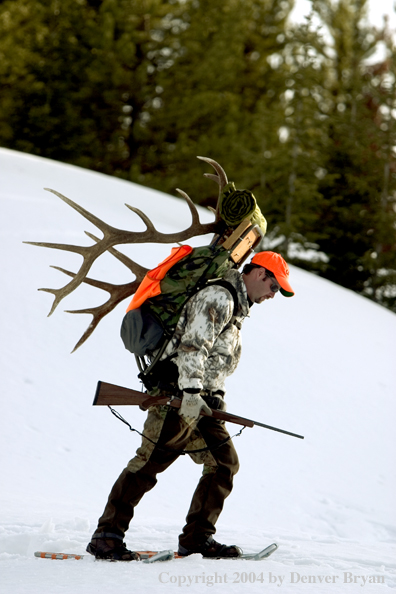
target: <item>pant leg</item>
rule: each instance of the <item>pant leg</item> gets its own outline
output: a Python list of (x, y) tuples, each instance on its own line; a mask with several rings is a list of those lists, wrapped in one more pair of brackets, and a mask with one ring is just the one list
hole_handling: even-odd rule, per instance
[(98, 522), (98, 526), (94, 534), (112, 534), (123, 538), (134, 515), (134, 509), (145, 493), (152, 489), (157, 482), (156, 475), (165, 470), (178, 458), (179, 454), (173, 451), (162, 451), (161, 447), (176, 450), (182, 450), (188, 442), (191, 433), (191, 429), (174, 410), (168, 410), (169, 407), (151, 407), (142, 433), (158, 444), (155, 446), (149, 441), (143, 438), (141, 447), (137, 450), (136, 455), (128, 464), (115, 483), (111, 491), (104, 511)]
[[(182, 533), (179, 537), (180, 544), (187, 549), (192, 549), (204, 543), (208, 537), (216, 532), (215, 525), (223, 508), (224, 501), (231, 491), (233, 484), (233, 478), (239, 468), (238, 456), (231, 440), (217, 448), (211, 451), (209, 456), (205, 456), (206, 460), (204, 466), (203, 473), (193, 496)], [(202, 417), (197, 427), (207, 446), (212, 447), (228, 437), (228, 431), (220, 421), (206, 417)]]

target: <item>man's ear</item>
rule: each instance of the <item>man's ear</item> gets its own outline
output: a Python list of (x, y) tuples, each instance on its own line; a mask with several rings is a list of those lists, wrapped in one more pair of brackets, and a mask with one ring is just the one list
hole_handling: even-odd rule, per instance
[(262, 279), (265, 277), (266, 273), (265, 269), (261, 267), (256, 269), (257, 271), (257, 273), (256, 278), (261, 280)]

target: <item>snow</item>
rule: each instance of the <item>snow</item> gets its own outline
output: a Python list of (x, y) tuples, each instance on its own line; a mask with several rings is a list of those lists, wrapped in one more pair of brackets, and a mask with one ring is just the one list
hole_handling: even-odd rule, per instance
[[(35, 289), (60, 287), (69, 280), (49, 264), (76, 271), (81, 256), (27, 245), (22, 241), (49, 241), (89, 245), (85, 230), (98, 234), (97, 229), (44, 187), (59, 191), (114, 226), (131, 230), (144, 230), (144, 224), (123, 203), (140, 208), (149, 215), (161, 231), (179, 230), (190, 224), (188, 206), (170, 196), (89, 171), (0, 148), (1, 259), (3, 304), (0, 311), (3, 342), (1, 362), (2, 392), (1, 434), (0, 565), (2, 592), (42, 594), (96, 594), (142, 592), (202, 591), (260, 592), (265, 588), (275, 592), (381, 592), (396, 586), (395, 435), (394, 431), (396, 370), (395, 359), (396, 315), (345, 289), (292, 266), (291, 283), (297, 294), (291, 300), (280, 297), (255, 308), (243, 328), (244, 350), (241, 365), (228, 382), (228, 410), (305, 436), (304, 441), (260, 428), (247, 429), (235, 441), (242, 466), (218, 523), (217, 538), (222, 542), (239, 544), (246, 552), (254, 552), (276, 540), (280, 549), (264, 562), (203, 560), (200, 556), (155, 565), (94, 562), (91, 558), (59, 562), (34, 558), (35, 550), (83, 553), (103, 509), (110, 488), (139, 444), (139, 437), (115, 419), (105, 407), (92, 407), (97, 380), (140, 389), (133, 358), (123, 347), (118, 332), (127, 302), (108, 315), (84, 346), (71, 356), (70, 352), (90, 321), (89, 316), (64, 314), (63, 309), (78, 309), (102, 303), (108, 294), (83, 285), (47, 319), (53, 296)], [(125, 541), (133, 549), (174, 549), (201, 469), (187, 457), (181, 457), (160, 479), (139, 505)], [(118, 283), (131, 281), (130, 273), (110, 255), (101, 256), (89, 276)], [(119, 248), (146, 266), (153, 266), (169, 254), (171, 246), (144, 245)], [(118, 409), (140, 431), (146, 416), (136, 406)], [(202, 211), (203, 220), (210, 221), (212, 214)]]

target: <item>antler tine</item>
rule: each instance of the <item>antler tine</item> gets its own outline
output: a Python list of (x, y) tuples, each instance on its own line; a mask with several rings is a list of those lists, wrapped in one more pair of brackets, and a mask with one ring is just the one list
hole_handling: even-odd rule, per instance
[(92, 246), (76, 246), (64, 244), (57, 244), (37, 242), (23, 242), (32, 245), (34, 245), (56, 249), (64, 250), (77, 253), (83, 256), (83, 262), (79, 271), (69, 283), (60, 289), (38, 289), (53, 294), (55, 298), (49, 313), (50, 317), (63, 298), (70, 294), (73, 290), (79, 286), (88, 273), (95, 259), (107, 250), (100, 244), (104, 241), (100, 239), (100, 242)]
[(199, 224), (199, 214), (195, 205), (187, 193), (182, 190), (178, 188), (176, 188), (176, 190), (186, 201), (189, 207), (192, 217), (192, 225)]
[[(110, 293), (112, 293), (113, 288), (120, 289), (118, 288), (123, 288), (124, 292), (122, 296), (122, 299), (132, 296), (136, 289), (139, 285), (143, 277), (137, 277), (134, 281), (121, 285), (115, 285), (111, 283), (104, 281), (100, 281), (86, 277), (82, 282), (94, 287), (104, 290)], [(76, 274), (61, 267), (55, 266), (51, 266), (52, 268), (57, 270), (71, 277), (75, 277)], [(88, 310), (78, 310), (76, 313), (83, 313)], [(47, 289), (38, 289), (45, 291), (51, 291), (53, 290)], [(69, 313), (75, 313), (74, 311), (70, 311)]]
[[(216, 208), (215, 210), (216, 222), (220, 222), (221, 218), (219, 212), (221, 195), (224, 188), (228, 183), (228, 179), (226, 174), (222, 167), (214, 160), (206, 157), (197, 156), (197, 158), (211, 165), (216, 171), (216, 175), (212, 174), (205, 173), (204, 176), (215, 181), (219, 186), (219, 193)], [(216, 237), (215, 235), (214, 241)]]
[[(99, 240), (95, 239), (96, 244), (88, 246), (78, 246), (63, 244), (36, 242), (23, 242), (33, 245), (77, 253), (83, 257), (83, 262), (78, 272), (69, 283), (59, 289), (41, 289), (53, 294), (55, 298), (48, 316), (51, 315), (62, 300), (81, 284), (88, 273), (93, 263), (101, 254), (112, 249), (114, 245), (150, 242), (157, 243), (177, 243), (198, 235), (203, 235), (217, 232), (218, 220), (212, 223), (202, 224), (199, 220), (198, 213), (193, 211), (194, 207), (189, 204), (193, 219), (192, 224), (186, 229), (182, 231), (168, 234), (157, 231), (148, 217), (138, 209), (126, 205), (143, 220), (147, 228), (142, 232), (134, 232), (122, 230), (112, 227), (71, 200), (56, 191), (48, 189), (54, 194), (60, 198), (101, 230), (104, 236)], [(119, 259), (124, 262), (120, 255)]]
[[(135, 274), (137, 278), (141, 281), (149, 269), (142, 266), (132, 260), (124, 254), (118, 250), (114, 248), (109, 248), (107, 251), (125, 265), (129, 270)], [(101, 240), (91, 233), (85, 231), (86, 235), (96, 242)]]
[[(192, 223), (188, 228), (182, 231), (168, 234), (159, 232), (153, 225), (148, 217), (138, 209), (127, 205), (128, 208), (140, 216), (147, 226), (147, 230), (141, 234), (134, 232), (130, 232), (129, 235), (137, 238), (140, 236), (144, 236), (143, 241), (147, 242), (166, 243), (177, 243), (191, 238), (195, 236), (204, 235), (211, 233), (216, 233), (218, 226), (218, 221), (216, 220), (211, 223), (202, 223), (200, 222), (198, 210), (192, 201), (184, 191), (177, 190), (187, 201), (192, 217)], [(131, 239), (130, 237), (129, 241), (120, 241), (117, 243), (137, 243), (137, 239)]]
[(220, 185), (220, 183), (219, 178), (217, 174), (204, 173), (203, 176), (214, 181), (219, 185)]
[(24, 244), (50, 248), (55, 249), (64, 250), (79, 254), (84, 256), (85, 252), (89, 249), (89, 246), (76, 246), (67, 244), (63, 244), (43, 242), (39, 242), (23, 241)]
[(44, 188), (45, 190), (50, 192), (57, 196), (66, 203), (74, 209), (85, 218), (92, 223), (97, 227), (104, 232), (105, 229), (111, 230), (112, 227), (88, 211), (70, 199), (66, 197), (58, 192), (52, 189), (48, 188)]
[(140, 217), (146, 225), (147, 229), (156, 234), (156, 230), (152, 222), (146, 214), (144, 213), (139, 209), (135, 207), (133, 207), (127, 204), (125, 204), (125, 206)]
[(130, 283), (122, 285), (113, 285), (109, 283), (93, 280), (95, 279), (85, 278), (83, 282), (87, 284), (110, 293), (109, 299), (104, 303), (96, 307), (91, 307), (84, 309), (70, 310), (66, 310), (67, 313), (82, 314), (91, 314), (92, 318), (91, 322), (80, 339), (76, 344), (72, 352), (73, 353), (89, 338), (101, 320), (117, 306), (122, 301), (134, 294), (140, 283), (140, 280), (136, 279)]
[[(76, 345), (74, 351), (83, 344), (92, 333), (102, 318), (113, 309), (120, 301), (133, 294), (148, 270), (114, 248), (115, 245), (146, 243), (178, 243), (196, 236), (219, 233), (221, 225), (220, 219), (217, 212), (214, 222), (201, 224), (197, 207), (186, 193), (179, 189), (177, 191), (186, 200), (191, 213), (192, 221), (189, 227), (181, 231), (172, 233), (162, 233), (157, 230), (148, 216), (138, 209), (127, 204), (127, 208), (139, 216), (146, 226), (145, 230), (141, 232), (129, 231), (118, 229), (106, 223), (70, 199), (52, 189), (46, 189), (74, 209), (103, 233), (103, 238), (99, 239), (89, 231), (85, 233), (95, 243), (88, 246), (78, 246), (67, 244), (43, 242), (23, 242), (31, 245), (67, 251), (82, 256), (83, 261), (77, 273), (70, 272), (57, 266), (52, 267), (71, 277), (70, 282), (58, 289), (43, 288), (38, 290), (50, 293), (55, 297), (49, 315), (53, 313), (61, 301), (79, 286), (83, 282), (108, 292), (111, 296), (106, 303), (97, 307), (73, 311), (69, 313), (90, 313), (93, 317), (91, 323)], [(87, 276), (95, 260), (106, 251), (110, 253), (129, 269), (137, 277), (133, 282), (122, 285), (116, 285), (91, 279)], [(221, 166), (211, 159), (198, 157), (214, 167), (216, 175), (207, 174), (220, 185), (220, 193), (227, 182), (227, 177)]]
[(109, 292), (110, 296), (108, 300), (100, 306), (78, 310), (66, 310), (67, 313), (78, 314), (91, 314), (93, 317), (89, 325), (73, 349), (73, 353), (89, 338), (102, 319), (109, 313), (122, 301), (127, 297), (130, 297), (136, 290), (140, 283), (138, 280), (122, 285), (113, 285), (109, 283), (97, 281), (93, 279), (86, 278), (83, 282), (95, 287)]
[(136, 290), (140, 283), (136, 280), (130, 283), (122, 285), (115, 285), (86, 278), (83, 282), (95, 287), (105, 290), (110, 293), (109, 299), (103, 304), (96, 307), (77, 310), (64, 310), (68, 313), (77, 314), (91, 314), (93, 317), (89, 325), (73, 349), (72, 353), (76, 351), (91, 335), (103, 318), (109, 313), (122, 301), (127, 297), (132, 295)]
[(71, 293), (74, 289), (78, 287), (86, 276), (95, 260), (111, 246), (111, 236), (118, 231), (73, 201), (56, 191), (49, 188), (44, 189), (59, 197), (63, 201), (96, 226), (103, 232), (104, 238), (92, 246), (77, 246), (65, 244), (61, 244), (38, 242), (25, 242), (27, 244), (62, 250), (80, 254), (83, 258), (83, 262), (78, 273), (73, 277), (72, 281), (60, 289), (40, 289), (53, 294), (55, 298), (48, 316), (52, 315), (61, 300)]
[[(74, 352), (86, 341), (96, 328), (103, 317), (109, 313), (124, 299), (133, 295), (145, 275), (148, 271), (148, 269), (138, 264), (114, 248), (109, 248), (109, 252), (126, 266), (136, 275), (136, 279), (132, 282), (121, 285), (117, 285), (88, 278), (84, 278), (82, 282), (94, 287), (107, 291), (111, 295), (107, 302), (100, 306), (78, 310), (66, 310), (67, 313), (92, 314), (93, 318), (90, 324), (79, 340), (76, 344), (72, 352)], [(63, 268), (56, 266), (51, 267), (65, 274), (74, 278), (75, 274)], [(87, 236), (97, 242), (101, 241), (96, 236), (86, 231)], [(42, 289), (48, 292), (53, 292), (52, 290), (46, 289)]]
[[(109, 299), (102, 305), (91, 308), (87, 308), (79, 310), (66, 310), (67, 313), (80, 314), (91, 314), (93, 317), (89, 325), (73, 349), (72, 354), (86, 341), (96, 328), (101, 320), (117, 306), (124, 299), (133, 295), (140, 283), (142, 279), (137, 277), (134, 281), (121, 285), (116, 285), (106, 282), (99, 281), (92, 279), (86, 277), (83, 282), (89, 285), (102, 290), (107, 291), (110, 295)], [(54, 266), (51, 267), (71, 277), (75, 277), (75, 273), (69, 271), (60, 267)]]
[(220, 194), (228, 182), (227, 175), (223, 169), (217, 162), (212, 159), (205, 157), (197, 156), (197, 158), (210, 164), (216, 171), (217, 175), (209, 174), (204, 173), (204, 176), (217, 182), (220, 189)]

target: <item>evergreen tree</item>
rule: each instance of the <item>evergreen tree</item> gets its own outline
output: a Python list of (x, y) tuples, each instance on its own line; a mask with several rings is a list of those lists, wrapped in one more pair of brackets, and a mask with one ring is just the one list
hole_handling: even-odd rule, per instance
[(161, 92), (160, 101), (151, 106), (149, 123), (143, 123), (147, 142), (151, 142), (150, 150), (143, 144), (140, 149), (141, 156), (138, 168), (145, 176), (131, 178), (139, 182), (171, 192), (179, 185), (202, 203), (214, 196), (216, 191), (202, 177), (202, 165), (194, 160), (197, 155), (213, 156), (236, 178), (240, 186), (251, 187), (259, 180), (264, 136), (273, 133), (262, 124), (261, 113), (276, 108), (281, 86), (279, 72), (270, 66), (269, 60), (281, 51), (286, 41), (285, 24), (292, 4), (285, 0), (227, 0), (218, 5), (208, 0), (198, 2), (185, 2), (185, 24), (178, 37), (179, 53), (172, 67), (159, 74)]
[(366, 76), (370, 83), (370, 93), (367, 97), (369, 107), (376, 125), (376, 136), (372, 146), (377, 164), (378, 188), (379, 192), (375, 199), (375, 207), (370, 213), (373, 219), (368, 230), (368, 234), (371, 238), (371, 244), (363, 259), (363, 266), (369, 272), (364, 284), (363, 294), (380, 303), (396, 311), (396, 160), (395, 156), (396, 128), (395, 108), (396, 104), (396, 46), (390, 31), (385, 27), (383, 39), (386, 50), (386, 56), (383, 62), (371, 66), (366, 69)]
[(269, 248), (274, 239), (277, 247), (288, 259), (295, 262), (299, 260), (299, 254), (306, 258), (308, 254), (314, 267), (318, 262), (313, 253), (318, 246), (312, 242), (318, 238), (312, 231), (318, 227), (321, 194), (317, 191), (319, 180), (323, 173), (323, 156), (326, 150), (327, 140), (325, 118), (322, 112), (325, 69), (315, 49), (321, 43), (321, 39), (311, 28), (311, 22), (288, 32), (289, 41), (284, 50), (284, 91), (281, 96), (277, 117), (272, 120), (276, 127), (277, 135), (270, 150), (264, 153), (267, 158), (263, 168), (269, 191), (263, 207), (269, 218), (275, 225), (275, 229), (269, 235)]
[(133, 128), (130, 122), (144, 119), (146, 105), (153, 95), (153, 74), (157, 70), (150, 55), (163, 41), (159, 28), (163, 17), (169, 12), (170, 3), (163, 0), (140, 1), (136, 0), (7, 0), (0, 5), (0, 40), (2, 89), (0, 95), (0, 137), (3, 144), (14, 149), (33, 153), (110, 173), (124, 173), (125, 163), (137, 149), (138, 142), (130, 138)]
[[(216, 188), (202, 177), (202, 164), (195, 160), (196, 155), (210, 156), (220, 162), (239, 187), (252, 189), (269, 224), (267, 245), (282, 252), (290, 261), (396, 309), (395, 206), (396, 186), (395, 47), (389, 32), (364, 25), (366, 0), (312, 0), (313, 9), (324, 25), (323, 34), (316, 30), (312, 20), (292, 28), (287, 22), (294, 0), (225, 0), (219, 4), (206, 0), (3, 0), (0, 4), (0, 145), (95, 169), (172, 193), (180, 186), (201, 204), (214, 204)], [(366, 62), (381, 39), (386, 46), (387, 58), (379, 65)]]
[[(366, 288), (370, 283), (371, 272), (368, 260), (379, 240), (394, 224), (394, 217), (388, 208), (384, 209), (384, 156), (390, 168), (393, 158), (389, 150), (389, 125), (385, 139), (383, 125), (378, 117), (380, 105), (376, 105), (375, 80), (370, 76), (366, 61), (378, 41), (371, 28), (366, 28), (363, 23), (365, 0), (340, 0), (338, 4), (331, 5), (324, 0), (314, 0), (315, 9), (325, 21), (333, 41), (332, 53), (327, 55), (330, 65), (327, 86), (331, 108), (327, 120), (329, 142), (324, 167), (327, 173), (321, 181), (319, 188), (324, 200), (321, 201), (320, 218), (321, 229), (318, 235), (318, 243), (329, 259), (322, 273), (325, 277), (358, 292), (367, 294)], [(391, 189), (388, 185), (386, 192), (388, 201)]]

